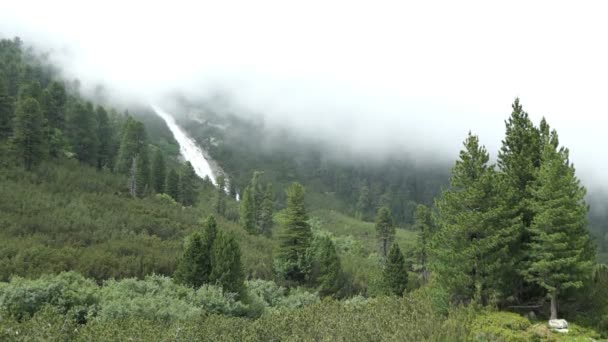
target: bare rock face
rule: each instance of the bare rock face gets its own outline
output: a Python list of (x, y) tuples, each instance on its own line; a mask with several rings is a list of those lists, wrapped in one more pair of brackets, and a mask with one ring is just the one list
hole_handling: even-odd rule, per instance
[(567, 333), (568, 331), (568, 323), (566, 320), (562, 319), (552, 319), (554, 320), (549, 320), (548, 325), (549, 323), (549, 328), (554, 331), (562, 333)]

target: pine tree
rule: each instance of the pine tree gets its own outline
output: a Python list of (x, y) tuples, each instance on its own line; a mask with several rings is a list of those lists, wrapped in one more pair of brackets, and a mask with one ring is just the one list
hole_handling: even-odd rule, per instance
[(294, 183), (287, 189), (287, 200), (286, 215), (283, 230), (279, 236), (279, 248), (277, 258), (275, 265), (278, 271), (286, 280), (298, 283), (303, 283), (306, 277), (309, 267), (309, 260), (307, 260), (307, 251), (310, 246), (312, 238), (312, 231), (309, 225), (304, 201), (305, 191), (303, 186), (298, 183)]
[(65, 122), (65, 106), (67, 102), (67, 96), (65, 87), (62, 83), (54, 81), (50, 84), (46, 90), (46, 94), (42, 95), (47, 99), (45, 102), (45, 113), (49, 126), (53, 128), (63, 129)]
[(261, 206), (261, 218), (260, 229), (262, 233), (267, 236), (271, 236), (272, 234), (273, 219), (274, 203), (274, 193), (273, 189), (272, 184), (268, 183), (266, 189), (263, 202)]
[(136, 172), (137, 174), (136, 178), (137, 186), (137, 194), (139, 197), (143, 197), (148, 194), (149, 194), (150, 190), (151, 176), (149, 160), (147, 149), (144, 149), (141, 154), (136, 155), (135, 159), (137, 164)]
[(252, 179), (250, 185), (252, 193), (253, 193), (254, 205), (255, 220), (256, 230), (260, 231), (262, 216), (262, 211), (261, 209), (265, 194), (265, 190), (263, 185), (262, 180), (263, 173), (259, 171), (254, 171)]
[(356, 216), (360, 219), (366, 221), (370, 219), (369, 214), (372, 210), (372, 206), (370, 192), (368, 186), (365, 185), (360, 188), (359, 197), (356, 206)]
[(170, 196), (176, 201), (180, 201), (179, 193), (180, 185), (179, 175), (175, 170), (171, 169), (168, 174), (167, 176), (166, 183), (166, 188), (165, 192)]
[(245, 288), (244, 283), (245, 277), (241, 261), (241, 254), (239, 246), (234, 237), (225, 233), (219, 233), (213, 246), (213, 265), (210, 278), (211, 283), (219, 284), (225, 292), (237, 294), (237, 299), (245, 297)]
[(376, 231), (376, 235), (379, 243), (380, 249), (380, 253), (383, 258), (387, 257), (390, 247), (390, 246), (394, 239), (395, 235), (395, 229), (391, 215), (390, 211), (387, 207), (383, 207), (378, 210), (375, 227)]
[(106, 111), (102, 106), (98, 106), (96, 110), (97, 121), (97, 135), (99, 143), (98, 149), (97, 160), (97, 168), (100, 169), (110, 167), (112, 163), (113, 155), (112, 146), (113, 148), (112, 133), (112, 128), (111, 128), (108, 115)]
[(388, 294), (402, 296), (407, 286), (408, 279), (408, 275), (405, 263), (405, 259), (397, 243), (394, 243), (391, 247), (383, 271), (383, 283)]
[(566, 290), (570, 288), (579, 288), (583, 286), (583, 279), (590, 274), (595, 252), (591, 246), (587, 225), (587, 218), (588, 208), (585, 202), (586, 191), (576, 176), (574, 167), (569, 160), (569, 151), (564, 148), (558, 149), (557, 135), (554, 130), (549, 137), (545, 137), (543, 143), (542, 163), (535, 180), (531, 188), (532, 198), (533, 221), (529, 229), (530, 241), (526, 246), (529, 250), (529, 262), (524, 272), (526, 280), (534, 283), (545, 289), (551, 300), (551, 319), (557, 319), (557, 305), (558, 297)]
[(181, 203), (185, 206), (191, 206), (195, 205), (197, 201), (197, 197), (196, 180), (197, 176), (190, 162), (186, 162), (186, 164), (182, 167), (182, 171), (180, 177), (180, 190), (179, 195)]
[[(511, 253), (515, 259), (515, 267), (518, 274), (522, 274), (530, 257), (525, 246), (530, 240), (528, 230), (534, 218), (530, 202), (532, 198), (530, 187), (535, 180), (541, 161), (541, 143), (540, 130), (534, 126), (528, 115), (523, 109), (517, 97), (512, 106), (512, 112), (506, 124), (506, 132), (498, 158), (498, 164), (501, 174), (502, 196), (508, 206), (515, 209), (515, 215), (521, 221), (520, 230), (514, 233), (517, 237), (517, 241), (513, 244)], [(536, 290), (524, 284), (524, 280), (521, 275), (511, 279), (521, 300), (527, 300)]]
[(340, 260), (333, 243), (329, 237), (321, 237), (316, 243), (316, 251), (314, 257), (314, 264), (313, 271), (316, 284), (317, 284), (319, 293), (322, 296), (330, 296), (338, 294), (343, 285), (343, 275)]
[(418, 237), (416, 255), (416, 269), (419, 273), (423, 284), (428, 282), (430, 276), (429, 263), (429, 255), (431, 246), (430, 246), (434, 231), (434, 225), (431, 212), (427, 206), (421, 204), (417, 206), (414, 218), (414, 229), (419, 232)]
[(213, 215), (210, 215), (204, 223), (203, 241), (203, 245), (204, 257), (201, 259), (203, 263), (202, 272), (202, 282), (211, 282), (211, 274), (213, 269), (214, 261), (214, 247), (218, 232), (217, 229), (217, 224), (215, 219)]
[(147, 137), (144, 124), (129, 117), (128, 117), (123, 127), (121, 141), (115, 166), (115, 170), (120, 173), (127, 174), (130, 169), (133, 157), (137, 155), (141, 155), (145, 150), (147, 154)]
[(14, 115), (14, 99), (9, 95), (7, 83), (2, 73), (0, 73), (0, 141), (4, 140), (11, 136), (12, 132), (13, 121)]
[(200, 233), (193, 233), (186, 243), (183, 254), (179, 261), (173, 277), (177, 283), (197, 288), (201, 286), (205, 283), (205, 275), (208, 271), (207, 267), (208, 263), (208, 254), (206, 251), (203, 239)]
[(214, 208), (217, 214), (224, 216), (226, 211), (226, 186), (225, 177), (221, 174), (217, 179), (217, 187), (215, 199), (215, 203)]
[(489, 155), (484, 147), (479, 145), (479, 138), (469, 133), (459, 159), (453, 169), (449, 189), (445, 191), (437, 201), (439, 231), (435, 234), (433, 251), (434, 257), (433, 269), (437, 272), (439, 281), (448, 290), (455, 301), (467, 302), (477, 297), (484, 305), (499, 298), (505, 290), (507, 279), (513, 276), (512, 259), (509, 254), (509, 248), (517, 237), (516, 232), (520, 231), (520, 223), (513, 211), (502, 199), (502, 187), (493, 165), (488, 165)]
[(27, 170), (31, 170), (35, 166), (43, 159), (45, 149), (44, 145), (45, 141), (44, 136), (43, 120), (44, 120), (39, 104), (34, 98), (21, 98), (17, 105), (12, 142), (16, 151), (22, 160), (24, 166)]
[(152, 180), (153, 188), (156, 193), (165, 193), (165, 182), (167, 177), (166, 172), (166, 166), (163, 154), (161, 150), (157, 149), (154, 156), (152, 167)]
[(178, 263), (174, 276), (175, 282), (197, 288), (206, 283), (215, 282), (211, 275), (214, 265), (214, 256), (213, 255), (217, 232), (217, 227), (216, 222), (213, 216), (209, 216), (205, 222), (203, 234), (195, 233), (186, 241), (184, 252)]
[(97, 134), (97, 127), (96, 118), (94, 114), (90, 103), (86, 104), (77, 101), (71, 104), (67, 113), (66, 130), (68, 140), (77, 159), (82, 162), (92, 165), (97, 165), (98, 157), (98, 152), (99, 142)]
[(132, 160), (132, 163), (129, 175), (129, 191), (130, 195), (134, 198), (138, 196), (138, 180), (137, 178), (139, 173), (138, 172), (138, 166), (139, 164), (137, 160), (138, 156), (134, 156)]
[(244, 191), (243, 196), (241, 200), (241, 223), (246, 231), (253, 235), (258, 233), (255, 221), (255, 201), (253, 192), (251, 186), (247, 186)]

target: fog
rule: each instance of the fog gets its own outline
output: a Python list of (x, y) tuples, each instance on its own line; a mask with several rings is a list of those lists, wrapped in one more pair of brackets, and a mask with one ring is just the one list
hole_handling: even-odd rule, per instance
[(363, 154), (376, 155), (408, 153), (422, 159), (455, 159), (468, 130), (475, 132), (494, 155), (499, 147), (512, 101), (517, 96), (536, 123), (544, 116), (559, 133), (562, 144), (570, 148), (573, 161), (586, 183), (608, 185), (608, 156), (603, 139), (608, 117), (608, 46), (606, 42), (608, 4), (601, 1), (542, 1), (478, 2), (429, 1), (406, 4), (402, 2), (311, 1), (301, 2), (277, 1), (192, 1), (150, 2), (102, 1), (6, 1), (0, 12), (0, 32), (5, 38), (17, 35), (43, 49), (54, 51), (53, 56), (69, 77), (78, 77), (85, 86), (104, 83), (114, 100), (161, 104), (168, 95), (179, 93), (191, 99), (203, 99), (218, 93), (228, 94), (232, 108), (243, 115), (258, 114), (271, 126), (294, 128), (300, 135), (324, 138)]

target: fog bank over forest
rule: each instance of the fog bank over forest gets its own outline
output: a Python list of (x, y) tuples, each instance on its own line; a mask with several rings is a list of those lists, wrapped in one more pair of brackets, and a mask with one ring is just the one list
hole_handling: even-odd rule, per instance
[(193, 101), (221, 94), (229, 99), (230, 111), (244, 116), (261, 115), (268, 126), (287, 127), (301, 135), (330, 141), (366, 155), (400, 154), (404, 150), (420, 159), (454, 160), (468, 131), (474, 131), (495, 157), (504, 133), (504, 120), (508, 117), (513, 99), (518, 96), (536, 124), (544, 116), (560, 135), (560, 142), (571, 149), (571, 157), (585, 183), (595, 189), (608, 184), (608, 158), (601, 147), (608, 116), (608, 105), (604, 99), (608, 89), (608, 50), (602, 42), (608, 25), (603, 18), (607, 4), (590, 1), (573, 9), (566, 3), (542, 1), (531, 4), (521, 1), (491, 6), (479, 0), (457, 4), (433, 1), (422, 4), (327, 2), (313, 1), (298, 6), (274, 0), (254, 3), (216, 2), (153, 4), (140, 5), (115, 1), (80, 4), (64, 1), (36, 4), (37, 11), (31, 11), (33, 1), (7, 3), (0, 14), (0, 34), (6, 37), (19, 36), (43, 50), (53, 50), (52, 58), (64, 66), (66, 76), (80, 78), (85, 89), (101, 82), (115, 102), (161, 103), (166, 96), (178, 93)]

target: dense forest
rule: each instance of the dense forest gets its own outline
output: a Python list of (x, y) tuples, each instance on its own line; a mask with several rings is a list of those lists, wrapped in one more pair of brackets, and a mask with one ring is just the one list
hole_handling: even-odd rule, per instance
[[(366, 340), (458, 341), (463, 340), (578, 340), (608, 338), (608, 268), (597, 258), (607, 251), (606, 209), (599, 194), (589, 197), (555, 131), (546, 120), (534, 123), (516, 98), (506, 119), (505, 136), (495, 164), (477, 134), (463, 132), (464, 144), (453, 165), (417, 163), (408, 156), (380, 162), (350, 162), (320, 143), (304, 142), (281, 133), (271, 136), (262, 124), (243, 120), (229, 114), (206, 111), (203, 122), (188, 125), (188, 130), (227, 173), (214, 184), (196, 176), (192, 165), (179, 157), (179, 148), (164, 123), (144, 107), (116, 108), (81, 92), (78, 80), (66, 80), (45, 56), (16, 39), (0, 41), (0, 322), (0, 340)], [(548, 328), (546, 319), (565, 318), (570, 322), (567, 335)]]

